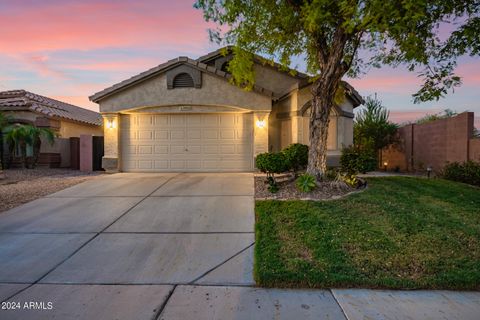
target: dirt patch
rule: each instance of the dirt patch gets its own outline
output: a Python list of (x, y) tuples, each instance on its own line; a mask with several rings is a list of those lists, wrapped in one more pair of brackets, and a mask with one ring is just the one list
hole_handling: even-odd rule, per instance
[(304, 193), (298, 190), (294, 179), (289, 176), (282, 176), (277, 178), (279, 189), (278, 193), (271, 193), (268, 189), (268, 185), (264, 176), (255, 176), (255, 200), (262, 200), (272, 199), (283, 200), (291, 200), (295, 199), (308, 200), (318, 200), (337, 199), (351, 193), (359, 191), (363, 189), (356, 189), (345, 186), (340, 186), (340, 185), (329, 181), (325, 182), (320, 182), (315, 190), (308, 193)]
[(4, 178), (0, 180), (0, 213), (7, 210), (36, 199), (59, 191), (82, 182), (92, 179), (102, 174), (98, 172), (92, 173), (85, 173), (77, 170), (65, 169), (35, 168), (37, 169), (11, 169), (3, 171)]

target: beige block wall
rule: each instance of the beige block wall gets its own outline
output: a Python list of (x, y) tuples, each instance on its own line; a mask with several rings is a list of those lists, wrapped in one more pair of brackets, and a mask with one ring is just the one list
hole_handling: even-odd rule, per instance
[(101, 126), (97, 126), (84, 124), (80, 124), (72, 122), (66, 121), (61, 121), (59, 133), (62, 138), (78, 137), (82, 134), (89, 134), (93, 136), (103, 136), (103, 129)]
[(176, 105), (204, 105), (229, 106), (251, 110), (266, 111), (271, 111), (271, 97), (252, 91), (246, 91), (238, 87), (232, 85), (223, 79), (202, 72), (202, 86), (200, 89), (194, 88), (185, 88), (167, 89), (166, 76), (165, 74), (152, 78), (103, 99), (99, 103), (101, 112), (115, 112), (143, 107), (150, 107)]

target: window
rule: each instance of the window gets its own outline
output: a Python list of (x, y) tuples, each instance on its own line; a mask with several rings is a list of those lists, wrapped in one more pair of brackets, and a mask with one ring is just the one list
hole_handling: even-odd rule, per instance
[(185, 73), (181, 73), (176, 76), (175, 77), (173, 81), (173, 88), (185, 88), (194, 87), (194, 83), (193, 79), (189, 74)]

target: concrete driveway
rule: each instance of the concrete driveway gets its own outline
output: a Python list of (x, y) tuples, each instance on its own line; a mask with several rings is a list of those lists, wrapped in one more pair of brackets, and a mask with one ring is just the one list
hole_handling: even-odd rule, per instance
[[(229, 285), (249, 286), (254, 284), (252, 273), (253, 265), (254, 223), (253, 176), (246, 173), (212, 174), (120, 174), (97, 178), (16, 208), (0, 215), (0, 299), (11, 301), (16, 300), (54, 303), (51, 311), (25, 310), (0, 311), (2, 319), (32, 319), (63, 314), (62, 319), (70, 318), (135, 319), (154, 317), (165, 299), (178, 284)], [(90, 308), (76, 308), (72, 301), (81, 305), (86, 303)], [(98, 312), (106, 312), (101, 318)], [(104, 309), (107, 302), (111, 308)]]
[(97, 178), (19, 207), (0, 215), (0, 299), (3, 303), (0, 309), (0, 319), (179, 319), (403, 319), (477, 319), (480, 312), (480, 294), (475, 292), (353, 290), (299, 290), (255, 288), (252, 275), (253, 263), (254, 225), (253, 178), (251, 174), (126, 174), (122, 173)]

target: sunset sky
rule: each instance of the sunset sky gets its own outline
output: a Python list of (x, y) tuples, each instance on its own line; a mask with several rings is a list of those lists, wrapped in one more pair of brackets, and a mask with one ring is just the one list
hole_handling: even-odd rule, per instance
[[(198, 57), (219, 47), (209, 42), (207, 30), (209, 26), (203, 19), (201, 12), (193, 8), (193, 0), (134, 0), (116, 1), (84, 0), (80, 1), (66, 0), (0, 0), (0, 90), (23, 89), (58, 99), (98, 111), (97, 105), (88, 101), (88, 96), (111, 85), (178, 56)], [(463, 57), (459, 61), (458, 74), (463, 77), (463, 86), (441, 101), (417, 105), (413, 104), (411, 96), (419, 87), (419, 78), (403, 69), (392, 69), (387, 67), (373, 70), (360, 79), (347, 79), (364, 97), (375, 93), (391, 111), (391, 119), (398, 122), (416, 119), (427, 113), (434, 113), (447, 108), (460, 112), (468, 110), (476, 112), (476, 126), (480, 128), (480, 58)], [(298, 68), (302, 70), (302, 61), (298, 61)]]

